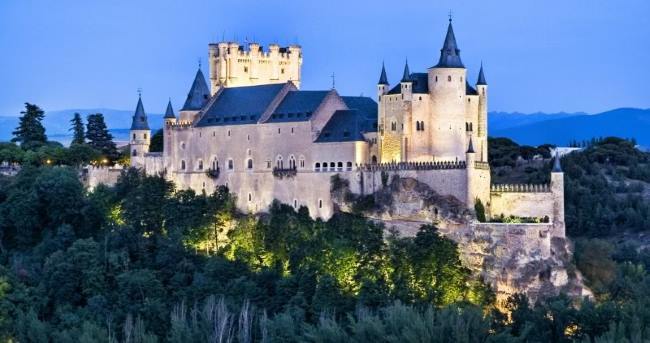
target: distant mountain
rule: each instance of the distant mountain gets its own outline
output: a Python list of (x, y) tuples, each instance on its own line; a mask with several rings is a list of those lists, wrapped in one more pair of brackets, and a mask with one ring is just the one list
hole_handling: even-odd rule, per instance
[(540, 112), (529, 114), (525, 114), (517, 112), (507, 113), (509, 112), (490, 112), (488, 116), (489, 123), (488, 124), (489, 131), (499, 130), (526, 125), (548, 120), (568, 118), (569, 117), (581, 115), (586, 115), (588, 114), (583, 112), (573, 113), (567, 113), (563, 112), (557, 113), (544, 113)]
[(567, 145), (571, 140), (584, 141), (595, 137), (616, 136), (626, 138), (635, 138), (641, 146), (650, 146), (650, 109), (621, 108), (597, 114), (589, 115), (573, 115), (547, 120), (535, 121), (521, 125), (502, 128), (489, 127), (490, 136), (511, 138), (520, 144), (537, 145), (547, 143), (561, 145)]

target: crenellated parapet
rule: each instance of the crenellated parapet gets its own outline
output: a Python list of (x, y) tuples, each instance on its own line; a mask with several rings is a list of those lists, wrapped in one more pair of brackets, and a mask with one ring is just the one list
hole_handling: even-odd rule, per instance
[(465, 161), (433, 161), (431, 162), (397, 162), (373, 164), (362, 164), (357, 166), (360, 171), (383, 171), (406, 170), (426, 170), (449, 169), (466, 169), (467, 166)]
[(505, 192), (528, 193), (547, 193), (551, 192), (551, 188), (550, 184), (492, 184), (491, 187), (491, 192), (498, 192), (502, 193)]

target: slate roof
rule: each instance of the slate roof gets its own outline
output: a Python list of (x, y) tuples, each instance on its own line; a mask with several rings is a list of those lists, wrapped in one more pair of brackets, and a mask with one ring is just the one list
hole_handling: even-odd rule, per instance
[(323, 101), (330, 91), (289, 91), (267, 122), (281, 122), (304, 121), (309, 119), (313, 113)]
[(474, 89), (466, 80), (466, 95), (479, 95), (476, 89)]
[(322, 130), (315, 142), (318, 143), (341, 142), (356, 141), (362, 141), (365, 139), (361, 133), (366, 117), (357, 110), (339, 110), (335, 112)]
[(196, 111), (201, 110), (210, 98), (210, 92), (208, 87), (204, 76), (200, 68), (197, 72), (194, 80), (185, 102), (181, 110), (182, 111)]
[(169, 119), (173, 119), (177, 118), (175, 116), (171, 102), (171, 100), (169, 100), (164, 117), (164, 118)]
[(256, 123), (260, 117), (280, 91), (286, 84), (268, 84), (266, 85), (224, 88), (215, 101), (210, 104), (199, 121), (196, 126), (231, 125)]
[(401, 82), (410, 82), (411, 80), (410, 75), (411, 77), (411, 75), (408, 64), (408, 60), (406, 60), (406, 61)]
[[(424, 94), (428, 93), (428, 73), (411, 73), (409, 77), (410, 82), (412, 82), (412, 94)], [(401, 94), (401, 86), (402, 85), (398, 84), (389, 91), (388, 94)]]
[(483, 68), (483, 64), (481, 62), (481, 65), (479, 73), (478, 80), (476, 84), (479, 85), (487, 85), (487, 83), (484, 74)]
[(360, 128), (361, 132), (376, 132), (378, 128), (377, 118), (378, 112), (378, 104), (372, 99), (368, 97), (343, 96), (343, 100), (346, 104), (349, 109), (357, 111), (359, 116), (361, 116), (362, 120)]
[(458, 48), (455, 36), (453, 29), (451, 20), (450, 19), (447, 32), (443, 46), (441, 50), (440, 58), (438, 64), (434, 67), (439, 68), (464, 68), (463, 64), (460, 57), (460, 50)]
[(147, 118), (142, 102), (141, 97), (139, 97), (135, 112), (133, 118), (132, 116), (132, 121), (131, 130), (149, 130)]
[(387, 75), (385, 70), (385, 66), (383, 62), (382, 63), (382, 68), (379, 81), (378, 84), (381, 85), (388, 85)]

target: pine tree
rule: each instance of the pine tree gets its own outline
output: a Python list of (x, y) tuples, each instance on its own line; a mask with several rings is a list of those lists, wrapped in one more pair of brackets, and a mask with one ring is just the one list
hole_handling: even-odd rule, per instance
[(74, 117), (70, 122), (72, 126), (69, 130), (73, 132), (73, 139), (71, 144), (85, 144), (85, 131), (83, 122), (80, 113), (74, 113)]
[(22, 116), (20, 117), (19, 126), (11, 133), (15, 136), (12, 140), (12, 142), (18, 142), (25, 146), (28, 146), (33, 144), (38, 145), (46, 143), (47, 137), (45, 133), (45, 129), (41, 122), (44, 117), (44, 111), (36, 105), (28, 103), (25, 103), (25, 111), (21, 112)]
[(88, 144), (100, 152), (107, 158), (111, 160), (118, 159), (119, 155), (112, 137), (107, 128), (104, 119), (103, 114), (98, 113), (96, 114), (92, 114), (87, 117), (86, 138), (88, 140)]

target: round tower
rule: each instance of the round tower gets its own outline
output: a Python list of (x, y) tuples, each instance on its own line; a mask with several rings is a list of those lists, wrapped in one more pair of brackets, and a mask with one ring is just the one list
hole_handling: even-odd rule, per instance
[(438, 64), (428, 70), (428, 84), (432, 102), (432, 123), (436, 123), (432, 129), (433, 155), (436, 160), (464, 160), (466, 146), (464, 120), (466, 108), (466, 70), (460, 58), (460, 52), (458, 48), (450, 19), (446, 37), (441, 52)]
[(479, 155), (479, 161), (487, 162), (488, 151), (487, 136), (488, 129), (487, 126), (487, 108), (488, 86), (485, 77), (483, 67), (483, 63), (481, 63), (478, 79), (476, 84), (476, 88), (479, 95), (478, 114), (478, 126), (477, 135)]
[(378, 100), (380, 103), (380, 107), (381, 105), (381, 96), (382, 96), (388, 93), (389, 84), (387, 79), (387, 75), (385, 70), (385, 66), (383, 62), (382, 63), (382, 68), (377, 86), (377, 92)]
[(565, 212), (564, 207), (564, 174), (561, 167), (559, 152), (556, 148), (554, 160), (554, 165), (551, 174), (551, 192), (553, 196), (553, 229), (552, 236), (565, 238), (565, 225), (564, 216)]
[(151, 136), (146, 114), (142, 102), (140, 95), (133, 118), (130, 130), (130, 148), (131, 166), (138, 168), (144, 168), (145, 160), (144, 155), (149, 152), (149, 149)]

